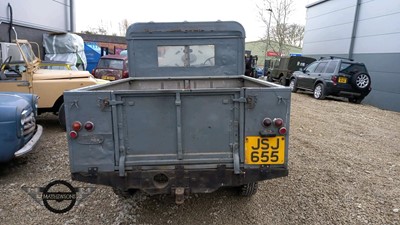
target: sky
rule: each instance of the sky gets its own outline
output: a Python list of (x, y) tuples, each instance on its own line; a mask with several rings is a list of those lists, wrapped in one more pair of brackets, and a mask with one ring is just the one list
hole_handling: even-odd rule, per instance
[[(261, 6), (262, 0), (200, 0), (196, 1), (190, 0), (144, 0), (140, 1), (128, 0), (80, 0), (74, 1), (75, 5), (76, 32), (87, 30), (101, 26), (114, 33), (119, 33), (119, 25), (125, 18), (131, 24), (137, 22), (181, 22), (186, 21), (190, 22), (197, 21), (215, 21), (219, 20), (226, 21), (236, 21), (242, 24), (246, 32), (246, 41), (255, 41), (264, 37), (268, 27), (260, 20), (257, 5)], [(289, 23), (305, 24), (306, 12), (305, 6), (314, 0), (294, 0), (294, 10), (292, 15), (289, 19)]]

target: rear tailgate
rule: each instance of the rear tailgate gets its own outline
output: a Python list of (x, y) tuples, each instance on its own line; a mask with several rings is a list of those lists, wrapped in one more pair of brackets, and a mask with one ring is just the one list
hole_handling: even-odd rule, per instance
[(223, 164), (229, 167), (233, 167), (233, 156), (232, 149), (233, 143), (238, 143), (238, 123), (239, 113), (234, 100), (240, 94), (231, 90), (210, 92), (210, 91), (181, 90), (168, 92), (155, 92), (151, 94), (130, 93), (119, 92), (114, 94), (118, 103), (116, 108), (117, 118), (116, 122), (122, 126), (117, 131), (119, 139), (116, 155), (116, 164), (119, 170), (129, 170), (136, 166), (179, 165), (201, 164), (206, 166)]

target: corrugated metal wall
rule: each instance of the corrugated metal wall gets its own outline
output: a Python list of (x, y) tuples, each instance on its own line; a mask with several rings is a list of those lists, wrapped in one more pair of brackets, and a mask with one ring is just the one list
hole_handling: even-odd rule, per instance
[[(400, 112), (400, 4), (400, 0), (329, 0), (327, 1), (320, 1), (314, 4), (310, 4), (307, 9), (307, 18), (303, 49), (303, 54), (315, 57), (334, 55), (345, 57), (352, 56), (356, 61), (360, 61), (366, 64), (372, 79), (372, 91), (363, 102), (382, 108)], [(353, 27), (355, 35), (353, 45), (353, 50), (351, 53), (351, 44), (353, 32)], [(357, 3), (360, 3), (358, 18), (356, 16)]]

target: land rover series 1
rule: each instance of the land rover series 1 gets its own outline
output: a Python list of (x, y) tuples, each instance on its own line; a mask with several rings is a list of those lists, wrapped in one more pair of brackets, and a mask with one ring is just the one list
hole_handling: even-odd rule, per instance
[(126, 35), (128, 44), (129, 78), (95, 86), (76, 89), (64, 92), (68, 144), (72, 179), (79, 181), (112, 186), (120, 194), (141, 190), (151, 195), (158, 194), (173, 194), (177, 203), (182, 203), (188, 194), (213, 192), (221, 187), (236, 187), (243, 196), (253, 195), (257, 190), (257, 181), (288, 176), (288, 157), (291, 90), (287, 87), (244, 75), (244, 50), (245, 30), (239, 23), (230, 21), (212, 22), (148, 23), (137, 23), (130, 26)]

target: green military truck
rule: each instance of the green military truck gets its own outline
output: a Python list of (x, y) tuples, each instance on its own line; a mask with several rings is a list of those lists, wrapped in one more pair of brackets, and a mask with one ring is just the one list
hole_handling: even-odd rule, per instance
[(268, 79), (266, 80), (271, 82), (276, 81), (280, 83), (281, 85), (288, 86), (290, 78), (294, 71), (296, 71), (300, 70), (304, 68), (311, 63), (317, 60), (315, 59), (310, 57), (298, 56), (290, 56), (288, 57), (284, 57), (276, 59), (265, 61), (269, 64), (268, 69), (266, 74), (267, 78)]

